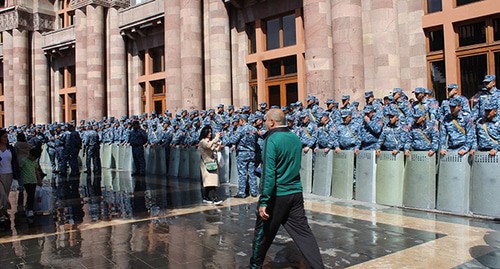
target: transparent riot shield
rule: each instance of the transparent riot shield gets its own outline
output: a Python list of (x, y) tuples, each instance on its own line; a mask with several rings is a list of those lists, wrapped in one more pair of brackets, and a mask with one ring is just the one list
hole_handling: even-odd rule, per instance
[(194, 180), (200, 180), (201, 178), (201, 172), (200, 168), (201, 164), (201, 155), (199, 151), (196, 147), (190, 147), (189, 150), (189, 168), (190, 166), (189, 173), (189, 178), (193, 179)]
[(155, 162), (155, 153), (151, 146), (145, 146), (144, 149), (145, 166), (146, 174), (147, 174), (151, 175), (154, 170)]
[(306, 153), (302, 152), (300, 175), (302, 183), (303, 188), (303, 192), (307, 194), (312, 192), (312, 174), (313, 172), (312, 167), (313, 169), (312, 162), (312, 150), (310, 150)]
[(119, 153), (119, 147), (116, 143), (112, 143), (111, 146), (111, 163), (110, 168), (116, 168), (118, 167)]
[(328, 153), (324, 153), (324, 149), (319, 149), (316, 155), (315, 163), (314, 168), (315, 166), (315, 172), (313, 178), (312, 193), (318, 195), (327, 197), (331, 195), (330, 194), (332, 182), (333, 160), (333, 151), (329, 151)]
[(81, 170), (84, 171), (87, 169), (86, 166), (86, 152), (82, 149), (79, 150), (78, 159), (78, 164)]
[(101, 164), (102, 168), (111, 168), (111, 162), (112, 158), (111, 145), (109, 144), (103, 144), (102, 147)]
[(393, 155), (391, 151), (383, 151), (378, 158), (377, 164), (376, 193), (376, 199), (377, 203), (392, 206), (402, 206), (404, 171), (404, 156), (403, 152), (399, 152), (397, 155)]
[(155, 147), (156, 157), (157, 155), (156, 162), (156, 169), (157, 175), (165, 176), (167, 172), (166, 165), (166, 157), (165, 148), (159, 145), (156, 145)]
[(449, 152), (440, 158), (438, 181), (438, 188), (436, 208), (440, 210), (461, 213), (469, 213), (469, 206), (470, 176), (471, 166), (469, 162), (469, 156), (468, 154), (461, 156), (456, 152)]
[(472, 167), (472, 171), (470, 193), (470, 209), (472, 213), (495, 217), (500, 217), (500, 197), (499, 193), (500, 189), (500, 155), (490, 156), (489, 152), (475, 152), (474, 159)]
[(220, 152), (221, 156), (220, 160), (218, 164), (219, 169), (218, 170), (219, 176), (219, 180), (221, 184), (230, 182), (229, 181), (230, 172), (229, 155), (229, 151), (230, 151), (229, 147), (224, 147)]
[(238, 185), (238, 173), (236, 156), (236, 152), (235, 150), (231, 150), (229, 154), (230, 154), (230, 183), (234, 185)]
[(436, 156), (429, 157), (427, 151), (413, 151), (407, 159), (405, 169), (404, 191), (403, 198), (403, 206), (410, 207), (428, 209), (435, 209), (436, 191)]
[(132, 153), (132, 147), (129, 145), (125, 146), (124, 145), (122, 151), (124, 152), (123, 163), (123, 170), (128, 171), (133, 171), (134, 169)]
[(169, 176), (174, 177), (178, 177), (179, 175), (180, 155), (180, 148), (178, 147), (174, 147), (170, 149), (169, 168)]
[(355, 198), (356, 200), (374, 203), (376, 202), (376, 158), (375, 151), (359, 151), (356, 157), (356, 181)]
[(42, 153), (40, 157), (39, 162), (41, 166), (51, 166), (50, 158), (48, 152), (48, 146), (45, 144), (43, 144), (42, 147)]
[(189, 178), (189, 172), (190, 168), (189, 161), (189, 152), (187, 148), (181, 148), (180, 150), (180, 154), (179, 173), (179, 177), (182, 178)]
[(125, 157), (126, 151), (125, 146), (121, 145), (118, 145), (118, 158), (116, 168), (119, 170), (124, 170), (125, 162)]
[(353, 196), (353, 185), (354, 163), (354, 152), (351, 150), (343, 150), (338, 153), (333, 153), (333, 174), (331, 190), (332, 196), (336, 198), (342, 199), (346, 199), (350, 200)]

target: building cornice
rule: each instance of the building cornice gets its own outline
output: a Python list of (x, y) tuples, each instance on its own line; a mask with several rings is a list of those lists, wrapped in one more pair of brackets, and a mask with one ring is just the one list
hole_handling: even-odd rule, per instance
[(84, 7), (88, 5), (97, 5), (106, 7), (111, 8), (111, 7), (126, 8), (130, 5), (130, 1), (128, 0), (71, 0), (71, 8), (74, 9), (79, 9)]
[(18, 6), (12, 7), (0, 10), (0, 31), (3, 31), (17, 29), (21, 30), (42, 31), (49, 31), (54, 29), (55, 16), (47, 14), (41, 13), (32, 13), (27, 10), (23, 8)]

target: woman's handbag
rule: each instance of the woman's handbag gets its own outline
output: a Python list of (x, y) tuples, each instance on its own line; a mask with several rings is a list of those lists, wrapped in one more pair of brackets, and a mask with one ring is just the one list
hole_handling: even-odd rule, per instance
[(204, 163), (207, 171), (210, 172), (216, 171), (218, 168), (218, 166), (216, 162), (214, 161), (209, 161), (211, 162), (206, 162)]

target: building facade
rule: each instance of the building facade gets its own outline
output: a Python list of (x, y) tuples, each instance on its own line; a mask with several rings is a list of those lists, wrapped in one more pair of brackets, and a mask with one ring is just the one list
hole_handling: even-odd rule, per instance
[(433, 88), (438, 97), (442, 96), (445, 83), (458, 82), (467, 94), (484, 73), (497, 73), (499, 54), (495, 52), (499, 21), (495, 17), (500, 11), (500, 2), (496, 0), (376, 0), (158, 0), (0, 0), (1, 59), (0, 86), (0, 125), (76, 121), (155, 112), (210, 108), (219, 103), (254, 106), (266, 100), (270, 105), (285, 105), (313, 94), (323, 101), (348, 94), (354, 99), (362, 102), (364, 90), (373, 90), (378, 98), (386, 95), (395, 87), (401, 87), (410, 94), (412, 89), (418, 86)]

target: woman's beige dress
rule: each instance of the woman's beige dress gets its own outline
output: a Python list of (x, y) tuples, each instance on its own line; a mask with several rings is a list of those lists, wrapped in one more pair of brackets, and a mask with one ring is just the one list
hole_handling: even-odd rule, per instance
[(210, 141), (209, 142), (208, 138), (202, 139), (199, 144), (199, 149), (201, 156), (201, 162), (200, 166), (203, 183), (203, 187), (218, 187), (219, 185), (218, 170), (211, 172), (207, 171), (205, 166), (205, 162), (210, 162), (214, 161), (217, 162), (216, 158), (216, 154), (219, 143), (219, 138), (217, 137)]

